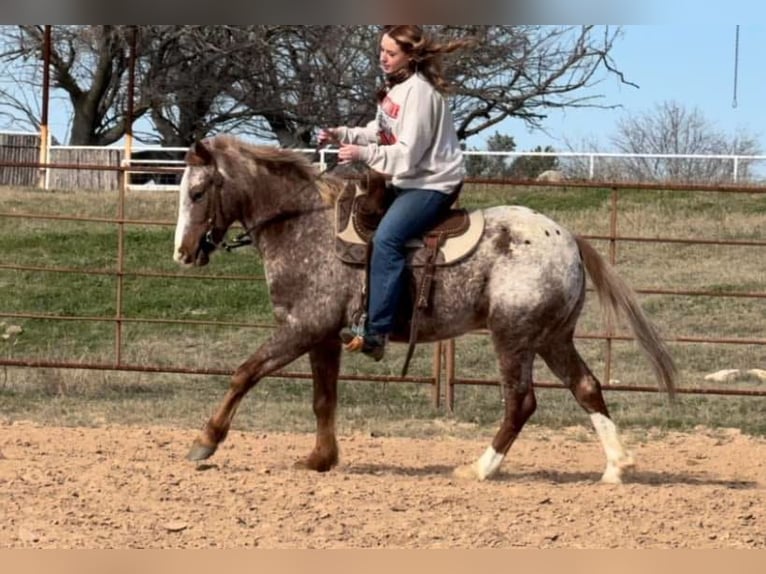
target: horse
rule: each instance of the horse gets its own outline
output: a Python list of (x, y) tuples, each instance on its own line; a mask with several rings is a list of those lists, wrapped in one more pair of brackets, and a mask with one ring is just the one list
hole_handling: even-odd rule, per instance
[[(339, 331), (350, 323), (363, 294), (364, 269), (341, 261), (335, 250), (336, 233), (332, 208), (348, 180), (332, 173), (323, 173), (300, 151), (251, 144), (231, 135), (219, 135), (196, 142), (188, 149), (180, 188), (173, 260), (186, 267), (207, 265), (213, 252), (225, 245), (228, 229), (238, 222), (261, 256), (277, 328), (233, 373), (228, 391), (194, 440), (187, 457), (195, 462), (209, 458), (226, 438), (239, 403), (260, 380), (308, 353), (313, 381), (313, 410), (316, 420), (315, 444), (309, 453), (295, 463), (298, 468), (327, 472), (340, 462), (336, 431), (337, 385), (343, 349)], [(656, 328), (645, 315), (634, 292), (589, 242), (542, 214), (522, 206), (500, 205), (481, 210), (485, 224), (475, 250), (458, 262), (438, 269), (439, 277), (432, 290), (432, 309), (421, 317), (417, 342), (432, 342), (453, 338), (473, 330), (488, 329), (496, 353), (504, 402), (504, 415), (491, 442), (476, 460), (453, 469), (456, 476), (480, 481), (496, 476), (506, 455), (537, 406), (533, 382), (533, 361), (539, 355), (590, 418), (607, 460), (601, 481), (618, 484), (634, 462), (608, 412), (599, 381), (577, 351), (572, 338), (586, 297), (586, 274), (590, 279), (607, 320), (622, 319), (629, 325), (661, 388), (674, 398), (675, 364)], [(390, 342), (407, 342), (406, 332), (393, 332)]]

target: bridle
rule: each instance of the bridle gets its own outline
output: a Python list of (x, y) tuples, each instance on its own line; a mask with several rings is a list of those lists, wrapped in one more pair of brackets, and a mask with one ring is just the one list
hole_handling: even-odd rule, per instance
[[(213, 201), (209, 202), (207, 212), (207, 229), (201, 238), (197, 250), (209, 255), (219, 247), (229, 252), (237, 248), (253, 244), (253, 234), (257, 235), (265, 228), (275, 223), (310, 213), (328, 210), (329, 206), (317, 207), (303, 210), (287, 211), (278, 210), (272, 215), (265, 218), (261, 221), (245, 229), (231, 241), (226, 241), (225, 237), (217, 243), (214, 237), (216, 218), (223, 219), (221, 196), (224, 180), (223, 176), (218, 169), (217, 165), (214, 165), (213, 184)], [(323, 176), (336, 167), (337, 163), (332, 163), (322, 170), (312, 179), (304, 185), (298, 188), (294, 193), (299, 193), (311, 186), (316, 184)], [(320, 147), (317, 147), (316, 154), (318, 155)]]
[(224, 180), (222, 175), (216, 165), (213, 175), (213, 196), (209, 199), (206, 213), (207, 225), (207, 229), (200, 240), (198, 247), (198, 252), (203, 252), (206, 256), (216, 250), (218, 245), (214, 238), (214, 232), (216, 228), (216, 219), (223, 219), (221, 195)]

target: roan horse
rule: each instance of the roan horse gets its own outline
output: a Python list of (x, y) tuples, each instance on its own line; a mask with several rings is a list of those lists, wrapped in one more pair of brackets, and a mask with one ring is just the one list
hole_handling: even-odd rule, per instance
[[(364, 278), (363, 269), (345, 264), (335, 254), (335, 234), (331, 205), (347, 181), (328, 175), (321, 176), (307, 158), (299, 152), (249, 144), (224, 134), (196, 143), (187, 152), (180, 193), (173, 259), (184, 265), (206, 265), (211, 252), (221, 245), (231, 224), (241, 223), (261, 255), (278, 329), (234, 372), (229, 390), (194, 442), (188, 457), (199, 461), (211, 456), (227, 435), (240, 400), (262, 379), (308, 352), (313, 376), (313, 408), (317, 424), (315, 447), (297, 465), (317, 471), (328, 471), (338, 463), (336, 432), (337, 383), (343, 350), (338, 332), (351, 321), (353, 308), (360, 300)], [(497, 354), (504, 398), (504, 418), (489, 447), (475, 462), (455, 469), (456, 475), (483, 480), (496, 474), (507, 452), (536, 407), (532, 376), (534, 357), (539, 355), (589, 415), (607, 458), (602, 482), (620, 483), (623, 469), (634, 465), (608, 413), (599, 382), (578, 353), (572, 339), (585, 300), (587, 272), (607, 314), (625, 317), (659, 382), (673, 397), (675, 367), (655, 328), (644, 315), (632, 291), (590, 244), (539, 213), (520, 206), (500, 206), (483, 210), (485, 225), (478, 247), (455, 266), (442, 267), (432, 293), (432, 310), (421, 318), (417, 341), (428, 342), (453, 338), (471, 330), (488, 328)], [(392, 335), (393, 341), (407, 341), (406, 332)]]

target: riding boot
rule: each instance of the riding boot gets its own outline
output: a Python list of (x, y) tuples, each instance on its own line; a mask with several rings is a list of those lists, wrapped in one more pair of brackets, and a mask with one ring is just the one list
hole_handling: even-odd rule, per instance
[(366, 333), (362, 335), (357, 334), (350, 328), (346, 327), (341, 330), (340, 336), (346, 350), (350, 352), (361, 352), (379, 362), (383, 358), (385, 351), (386, 337), (381, 335)]

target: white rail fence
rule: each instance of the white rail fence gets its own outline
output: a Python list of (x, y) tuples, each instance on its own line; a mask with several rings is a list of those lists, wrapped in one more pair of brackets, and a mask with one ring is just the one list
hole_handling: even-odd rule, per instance
[[(639, 154), (592, 152), (544, 152), (522, 151), (506, 152), (469, 150), (464, 153), (469, 158), (483, 158), (492, 162), (488, 167), (485, 162), (483, 175), (490, 177), (507, 176), (515, 162), (523, 158), (544, 158), (562, 179), (578, 180), (648, 182), (725, 183), (752, 185), (766, 182), (766, 155), (746, 155)], [(51, 146), (47, 149), (48, 167), (43, 168), (38, 184), (46, 188), (63, 189), (115, 189), (119, 180), (117, 172), (112, 169), (109, 177), (91, 166), (122, 167), (127, 169), (128, 189), (176, 190), (180, 181), (180, 173), (186, 148), (153, 146), (132, 147), (128, 158), (123, 147), (73, 146)], [(18, 174), (23, 173), (27, 179), (31, 168), (6, 165), (15, 161), (36, 162), (39, 157), (39, 134), (0, 134), (0, 183), (18, 181)], [(335, 162), (336, 148), (298, 150), (309, 155), (323, 167)], [(165, 171), (151, 172), (152, 167), (161, 168)], [(486, 173), (487, 169), (497, 169), (498, 173)], [(86, 167), (79, 169), (70, 168), (81, 164)], [(55, 163), (69, 168), (55, 168)]]
[[(564, 179), (610, 181), (651, 181), (717, 183), (740, 183), (752, 185), (766, 182), (766, 155), (747, 155), (635, 154), (595, 152), (496, 152), (471, 150), (464, 152), (467, 157), (503, 157), (509, 166), (518, 158), (532, 157), (551, 158), (556, 160), (556, 169)], [(165, 167), (179, 167), (183, 165), (183, 158), (186, 148), (147, 148), (137, 148), (125, 165), (146, 167), (154, 165)], [(129, 188), (160, 188), (177, 189), (177, 184), (169, 183), (166, 175), (158, 174), (158, 178), (144, 174), (144, 182), (137, 179), (134, 171)], [(323, 168), (335, 161), (337, 150), (324, 148), (318, 151), (313, 149), (301, 149), (300, 151), (315, 158)], [(175, 160), (151, 159), (151, 154), (164, 153), (176, 154)]]

